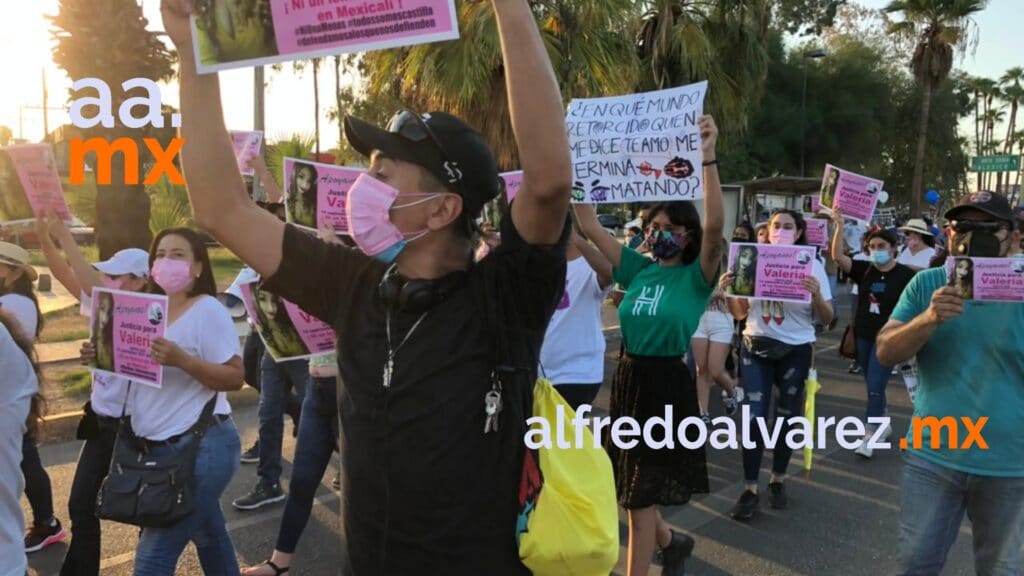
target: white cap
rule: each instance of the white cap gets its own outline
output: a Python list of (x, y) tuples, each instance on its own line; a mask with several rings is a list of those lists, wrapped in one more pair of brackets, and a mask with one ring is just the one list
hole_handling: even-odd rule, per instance
[(149, 278), (149, 256), (147, 252), (143, 250), (135, 248), (131, 248), (117, 252), (109, 260), (95, 264), (94, 267), (101, 272), (109, 276), (120, 276), (129, 274), (142, 278)]

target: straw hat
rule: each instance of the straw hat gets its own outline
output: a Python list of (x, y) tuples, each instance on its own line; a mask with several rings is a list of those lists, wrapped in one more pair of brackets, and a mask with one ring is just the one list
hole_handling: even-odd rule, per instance
[(38, 275), (34, 268), (29, 263), (30, 260), (28, 252), (19, 246), (11, 243), (4, 242), (0, 242), (0, 264), (5, 264), (9, 266), (23, 269), (32, 282), (37, 281)]
[(900, 231), (917, 233), (921, 235), (933, 236), (933, 234), (926, 223), (923, 219), (916, 218), (908, 221), (906, 225), (898, 228)]

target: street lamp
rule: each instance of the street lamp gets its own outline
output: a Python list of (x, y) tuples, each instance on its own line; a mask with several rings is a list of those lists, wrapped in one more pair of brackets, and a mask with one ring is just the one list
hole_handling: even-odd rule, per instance
[(806, 177), (805, 164), (805, 142), (806, 138), (805, 127), (807, 80), (807, 60), (810, 58), (824, 58), (827, 54), (823, 49), (816, 49), (802, 53), (803, 81), (803, 85), (801, 109), (801, 148), (800, 161), (801, 177)]

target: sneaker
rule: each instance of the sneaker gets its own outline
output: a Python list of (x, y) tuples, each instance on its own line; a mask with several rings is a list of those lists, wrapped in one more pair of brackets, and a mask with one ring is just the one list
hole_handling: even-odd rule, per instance
[(259, 463), (259, 442), (257, 439), (252, 446), (241, 454), (241, 463)]
[(768, 484), (769, 492), (769, 500), (770, 506), (774, 509), (784, 509), (788, 507), (788, 498), (785, 489), (785, 485), (781, 482), (772, 482)]
[(707, 413), (701, 413), (700, 417), (703, 422), (708, 429), (712, 426), (712, 421), (710, 415)]
[(722, 395), (725, 413), (727, 416), (731, 416), (735, 414), (743, 400), (745, 396), (743, 387), (735, 387), (732, 395), (729, 395), (727, 391), (723, 390)]
[(854, 361), (850, 363), (850, 365), (848, 369), (848, 373), (853, 374), (858, 374), (862, 373), (862, 369), (858, 363)]
[[(873, 455), (873, 449), (870, 440), (875, 434), (874, 430), (869, 429), (861, 443), (855, 450), (856, 454), (866, 459), (870, 459)], [(878, 442), (885, 442), (890, 437), (892, 430), (891, 425), (886, 425), (886, 426), (878, 440)]]
[(32, 553), (64, 540), (66, 534), (58, 520), (54, 518), (49, 525), (40, 525), (34, 524), (26, 533), (24, 539), (25, 553)]
[(691, 555), (696, 542), (689, 535), (671, 531), (671, 539), (669, 545), (662, 549), (662, 576), (684, 576), (685, 572), (685, 561)]
[(760, 500), (759, 495), (754, 493), (749, 490), (745, 490), (736, 504), (732, 509), (730, 513), (734, 519), (742, 521), (748, 520), (752, 518), (759, 505)]
[(259, 482), (247, 496), (237, 499), (233, 502), (233, 506), (240, 510), (254, 510), (267, 505), (285, 500), (286, 496), (278, 484), (271, 486), (267, 486), (263, 482)]

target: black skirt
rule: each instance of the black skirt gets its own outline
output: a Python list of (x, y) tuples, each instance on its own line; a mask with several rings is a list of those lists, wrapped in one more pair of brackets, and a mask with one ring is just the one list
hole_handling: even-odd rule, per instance
[[(674, 448), (651, 449), (640, 437), (638, 445), (628, 450), (619, 448), (613, 443), (610, 432), (606, 430), (604, 443), (613, 465), (619, 503), (626, 509), (639, 509), (657, 505), (681, 505), (688, 502), (692, 494), (709, 492), (709, 484), (705, 448), (687, 449), (678, 442), (678, 425), (685, 417), (700, 417), (695, 384), (683, 359), (678, 357), (645, 357), (624, 355), (620, 361), (613, 380), (610, 408), (612, 423), (618, 418), (630, 417), (636, 420), (642, 430), (645, 422), (652, 417), (665, 418), (666, 405), (672, 405), (671, 433), (674, 439)], [(660, 425), (654, 428), (654, 440), (662, 442), (664, 431)], [(686, 431), (690, 441), (697, 437), (697, 430), (691, 425)]]

